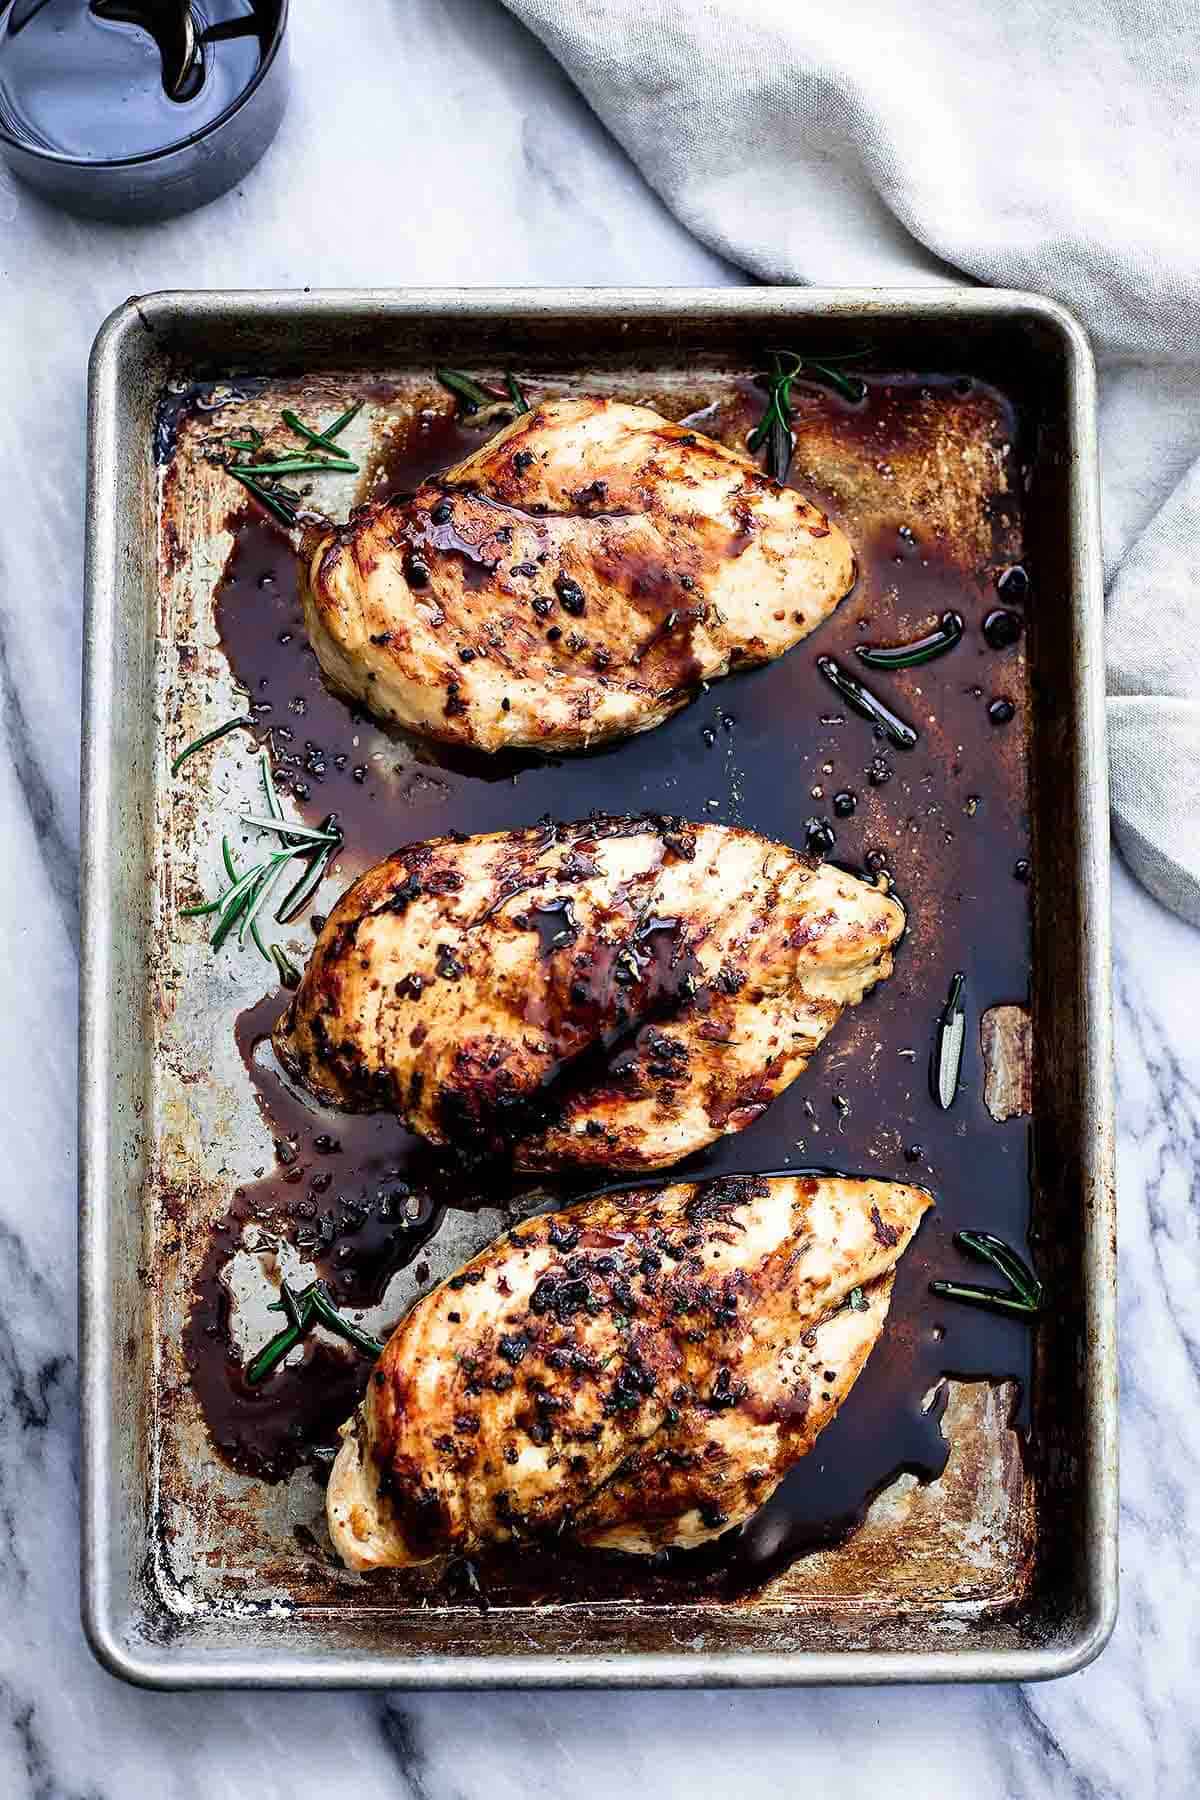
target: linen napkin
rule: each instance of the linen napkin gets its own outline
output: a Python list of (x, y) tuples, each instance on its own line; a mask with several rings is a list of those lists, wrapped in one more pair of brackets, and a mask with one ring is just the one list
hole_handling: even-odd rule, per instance
[(1131, 868), (1163, 903), (1200, 925), (1200, 338), (1200, 7), (1188, 0), (841, 0), (831, 7), (790, 0), (677, 0), (658, 8), (639, 0), (505, 0), (552, 52), (664, 200), (696, 236), (760, 279), (817, 284), (900, 285), (962, 280), (1034, 290), (1061, 300), (1088, 326), (1103, 372), (1102, 442), (1108, 593), (1109, 732), (1114, 835)]

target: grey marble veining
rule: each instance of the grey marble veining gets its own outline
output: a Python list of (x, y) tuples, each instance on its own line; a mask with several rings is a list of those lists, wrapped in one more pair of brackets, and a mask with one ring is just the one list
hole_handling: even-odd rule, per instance
[[(74, 1145), (79, 653), (84, 379), (87, 351), (100, 320), (130, 292), (170, 286), (522, 282), (694, 283), (738, 279), (668, 217), (541, 50), (488, 0), (346, 0), (294, 8), (296, 93), (280, 142), (240, 190), (201, 214), (154, 229), (79, 225), (0, 180), (0, 913), (4, 1135), (0, 1198), (0, 1793), (14, 1800), (354, 1796), (440, 1800), (645, 1793), (673, 1797), (762, 1793), (980, 1800), (1181, 1800), (1200, 1791), (1200, 1735), (1193, 1676), (1200, 1659), (1200, 1229), (1194, 1191), (1200, 1146), (1199, 940), (1116, 871), (1117, 1027), (1122, 1224), (1123, 1608), (1113, 1645), (1089, 1671), (1048, 1687), (792, 1693), (373, 1697), (354, 1695), (152, 1695), (121, 1686), (92, 1663), (78, 1628)], [(1135, 465), (1139, 396), (1115, 379), (1105, 394), (1106, 453)], [(1109, 521), (1113, 557), (1156, 499), (1131, 482), (1126, 516)], [(1196, 395), (1181, 394), (1169, 425), (1184, 456), (1200, 434)]]

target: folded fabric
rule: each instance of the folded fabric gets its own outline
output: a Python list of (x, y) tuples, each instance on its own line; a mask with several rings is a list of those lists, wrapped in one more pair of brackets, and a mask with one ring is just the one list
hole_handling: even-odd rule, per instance
[[(1164, 365), (1175, 365), (1194, 412), (1200, 349), (1200, 60), (1192, 0), (1010, 0), (1002, 9), (980, 0), (846, 0), (834, 10), (791, 0), (677, 0), (661, 13), (638, 0), (506, 0), (544, 42), (670, 207), (699, 238), (762, 279), (841, 285), (906, 285), (967, 279), (1042, 292), (1067, 304), (1089, 329), (1102, 366), (1121, 382), (1127, 417), (1131, 388), (1145, 388), (1145, 414), (1164, 396)], [(1200, 465), (1178, 467), (1178, 446), (1197, 432), (1173, 419), (1154, 432), (1152, 466), (1105, 443), (1105, 507), (1121, 521), (1139, 518), (1142, 491), (1169, 492), (1133, 543), (1110, 541), (1109, 720), (1114, 830), (1122, 853), (1153, 894), (1200, 925), (1200, 660), (1189, 650), (1188, 621), (1195, 618)]]

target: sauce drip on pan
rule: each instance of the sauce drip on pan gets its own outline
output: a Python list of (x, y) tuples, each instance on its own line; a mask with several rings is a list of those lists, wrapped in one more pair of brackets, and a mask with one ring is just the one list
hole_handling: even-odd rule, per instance
[[(235, 674), (261, 705), (281, 784), (312, 823), (336, 809), (346, 834), (346, 878), (401, 843), (454, 830), (472, 833), (626, 808), (739, 824), (800, 847), (817, 831), (829, 857), (861, 873), (890, 875), (910, 920), (893, 976), (847, 1014), (800, 1079), (745, 1132), (720, 1141), (676, 1174), (829, 1169), (925, 1183), (938, 1201), (900, 1267), (886, 1331), (840, 1415), (749, 1525), (701, 1552), (647, 1559), (529, 1549), (480, 1559), (490, 1597), (515, 1603), (545, 1594), (679, 1598), (681, 1591), (736, 1592), (755, 1586), (807, 1549), (835, 1541), (861, 1520), (872, 1497), (901, 1469), (928, 1480), (945, 1466), (943, 1376), (1017, 1381), (1017, 1425), (1026, 1426), (1032, 1334), (1024, 1323), (931, 1296), (932, 1276), (980, 1277), (952, 1247), (956, 1229), (989, 1229), (1028, 1255), (1029, 1122), (995, 1123), (984, 1106), (979, 1020), (987, 1006), (1027, 1000), (1030, 953), (1024, 628), (1035, 600), (1022, 566), (1016, 499), (992, 494), (971, 551), (912, 516), (886, 514), (886, 470), (950, 409), (962, 434), (1013, 440), (1016, 422), (1004, 398), (977, 384), (910, 377), (871, 380), (863, 407), (798, 386), (794, 483), (848, 528), (861, 564), (856, 591), (816, 633), (776, 664), (723, 681), (655, 731), (585, 757), (481, 759), (396, 739), (326, 692), (302, 631), (296, 563), (286, 539), (262, 515), (243, 513), (216, 601), (217, 626)], [(270, 1218), (326, 1276), (340, 1304), (376, 1301), (393, 1267), (417, 1257), (449, 1206), (495, 1204), (508, 1176), (456, 1180), (431, 1151), (386, 1118), (312, 1113), (252, 1051), (287, 997), (273, 997), (243, 1015), (238, 1034), (284, 1160), (259, 1182), (244, 1186), (203, 1267), (187, 1349), (216, 1442), (260, 1473), (279, 1474), (324, 1447), (367, 1381), (367, 1362), (322, 1348), (320, 1365), (284, 1375), (251, 1398), (227, 1375), (218, 1273), (243, 1219)], [(915, 637), (950, 609), (964, 616), (965, 633), (954, 651), (923, 667), (869, 676), (882, 697), (920, 730), (914, 751), (893, 749), (839, 699), (815, 667), (819, 653), (849, 659), (857, 642)], [(481, 441), (451, 419), (424, 414), (412, 438), (397, 437), (375, 491), (410, 490)], [(963, 971), (968, 1022), (959, 1096), (946, 1113), (930, 1098), (927, 1063), (938, 1016), (955, 971)], [(699, 427), (741, 445), (763, 396), (746, 379), (731, 383)], [(837, 446), (835, 491), (820, 486), (831, 439)], [(998, 724), (988, 713), (997, 694), (1013, 702), (1014, 717)], [(993, 616), (1001, 600), (1020, 622), (998, 634)], [(404, 1222), (375, 1199), (403, 1189)], [(564, 924), (557, 914), (530, 923), (550, 939)]]

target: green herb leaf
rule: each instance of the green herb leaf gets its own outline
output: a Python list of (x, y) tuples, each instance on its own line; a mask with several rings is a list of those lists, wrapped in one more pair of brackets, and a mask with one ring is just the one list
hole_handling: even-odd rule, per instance
[(238, 716), (229, 720), (198, 737), (183, 748), (171, 763), (171, 776), (175, 777), (186, 762), (201, 749), (238, 729), (254, 730), (255, 722), (250, 716)]
[(1007, 1284), (1005, 1289), (992, 1289), (946, 1280), (930, 1282), (930, 1290), (939, 1295), (1002, 1312), (1032, 1318), (1040, 1311), (1044, 1295), (1043, 1284), (1015, 1250), (990, 1232), (960, 1231), (955, 1234), (954, 1243), (967, 1254), (994, 1267)]
[(314, 1318), (328, 1329), (343, 1337), (364, 1354), (376, 1358), (383, 1352), (384, 1344), (360, 1329), (340, 1313), (322, 1283), (316, 1283), (310, 1291)]
[(277, 833), (289, 841), (291, 847), (295, 848), (305, 844), (316, 845), (341, 842), (340, 834), (304, 825), (282, 818), (239, 815), (241, 823), (265, 831)]
[(284, 424), (297, 435), (313, 446), (327, 451), (336, 457), (344, 459), (346, 454), (334, 443), (334, 439), (361, 407), (361, 402), (342, 417), (325, 433), (309, 427), (291, 409), (283, 409), (281, 416)]
[[(240, 879), (228, 834), (222, 837), (222, 855), (227, 874), (233, 883)], [(261, 955), (266, 959), (268, 954), (256, 923), (252, 923), (251, 930), (254, 942)]]
[(869, 689), (855, 678), (844, 672), (834, 658), (823, 654), (817, 658), (817, 667), (823, 675), (855, 711), (875, 724), (892, 743), (901, 748), (912, 749), (920, 739), (915, 729), (897, 715)]
[(322, 435), (327, 439), (335, 439), (357, 416), (364, 404), (363, 400), (358, 400), (350, 405), (325, 431)]
[[(859, 377), (846, 377), (829, 361), (817, 361), (807, 357), (802, 364), (804, 372), (819, 377), (822, 382), (831, 387), (843, 398), (852, 404), (859, 404), (867, 393), (867, 384)], [(847, 354), (838, 360), (847, 361), (867, 353), (860, 351)]]
[(944, 1280), (934, 1280), (928, 1285), (933, 1293), (965, 1303), (978, 1305), (998, 1311), (1026, 1317), (1034, 1316), (1037, 1310), (1018, 1297), (1010, 1293)]
[(267, 510), (289, 529), (295, 525), (297, 512), (301, 504), (301, 497), (279, 488), (270, 489), (260, 481), (256, 481), (243, 467), (232, 464), (225, 464), (226, 472), (239, 481), (260, 503)]
[(446, 367), (435, 367), (434, 374), (438, 382), (455, 396), (459, 403), (460, 411), (470, 414), (494, 404), (497, 397), (464, 372)]
[(864, 1312), (868, 1310), (868, 1303), (861, 1288), (856, 1286), (851, 1291), (848, 1298), (848, 1305), (851, 1310), (858, 1312)]
[(857, 645), (856, 655), (871, 668), (886, 671), (898, 670), (922, 665), (946, 653), (957, 645), (963, 636), (964, 624), (962, 616), (953, 610), (943, 614), (936, 630), (906, 645), (888, 646)]
[(266, 1344), (257, 1354), (246, 1369), (245, 1379), (248, 1386), (259, 1386), (280, 1365), (306, 1334), (307, 1326), (295, 1323), (289, 1325)]
[(277, 942), (270, 945), (270, 954), (275, 963), (282, 987), (294, 990), (299, 987), (302, 977), (282, 947)]
[(329, 863), (344, 843), (340, 831), (336, 830), (336, 814), (329, 814), (324, 827), (331, 832), (331, 841), (315, 851), (297, 881), (285, 897), (275, 915), (276, 921), (281, 924), (288, 924), (299, 914), (320, 885)]
[(1033, 1308), (1040, 1306), (1043, 1296), (1043, 1285), (1021, 1256), (1007, 1244), (992, 1233), (963, 1230), (955, 1234), (955, 1244), (977, 1259), (989, 1263), (1015, 1288), (1021, 1298)]
[(515, 376), (510, 372), (505, 373), (505, 383), (516, 413), (521, 414), (528, 412), (530, 408), (522, 390)]
[(766, 445), (766, 468), (779, 483), (786, 481), (795, 447), (795, 437), (791, 424), (791, 387), (797, 379), (816, 379), (831, 387), (847, 401), (858, 404), (867, 392), (866, 384), (860, 377), (847, 377), (840, 372), (837, 364), (857, 360), (868, 353), (865, 347), (819, 360), (790, 351), (771, 352), (770, 368), (762, 378), (769, 396), (761, 420), (747, 438), (747, 446), (753, 453)]
[(257, 921), (288, 863), (298, 856), (307, 858), (305, 871), (290, 891), (279, 913), (281, 923), (295, 917), (319, 884), (320, 876), (331, 857), (345, 842), (332, 813), (319, 831), (286, 819), (274, 782), (269, 756), (264, 748), (260, 753), (260, 770), (270, 817), (247, 817), (241, 822), (278, 835), (282, 845), (242, 874), (238, 869), (228, 834), (222, 838), (222, 856), (230, 885), (216, 901), (184, 910), (184, 916), (218, 913), (217, 924), (209, 943), (214, 952), (222, 946), (236, 926), (239, 944), (244, 944), (248, 932), (264, 960), (271, 960), (275, 951), (264, 944)]
[(235, 474), (247, 474), (256, 478), (323, 472), (357, 473), (359, 465), (348, 460), (336, 462), (298, 455), (281, 457), (271, 462), (263, 462), (246, 465), (227, 464), (229, 472)]

